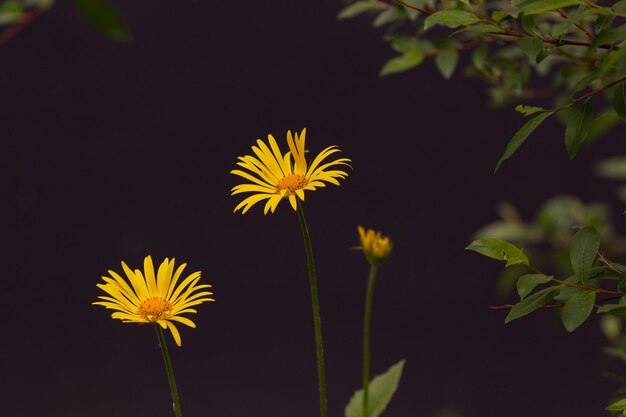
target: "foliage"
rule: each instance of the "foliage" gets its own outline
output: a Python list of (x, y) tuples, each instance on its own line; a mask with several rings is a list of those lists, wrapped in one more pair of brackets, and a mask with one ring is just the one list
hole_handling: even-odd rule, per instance
[[(623, 327), (623, 321), (626, 316), (626, 266), (613, 260), (626, 254), (626, 238), (616, 235), (607, 204), (585, 203), (572, 196), (559, 196), (545, 202), (531, 221), (525, 222), (514, 207), (508, 203), (502, 203), (499, 209), (501, 219), (483, 227), (475, 235), (476, 239), (467, 248), (492, 258), (506, 261), (506, 268), (502, 276), (504, 287), (509, 288), (514, 284), (518, 299), (517, 303), (493, 307), (495, 309), (509, 309), (505, 323), (521, 318), (539, 309), (552, 309), (559, 312), (562, 324), (568, 332), (574, 331), (592, 316), (593, 309), (600, 315), (600, 325), (611, 344), (605, 348), (606, 362), (617, 360), (626, 363), (626, 338)], [(626, 157), (614, 157), (597, 164), (598, 175), (619, 180), (626, 180)], [(620, 383), (621, 387), (616, 391), (607, 410), (618, 412), (626, 411), (626, 377), (607, 370), (604, 374)], [(510, 254), (516, 254), (527, 262), (510, 262)], [(620, 196), (623, 185), (617, 190)]]
[(489, 85), (491, 105), (498, 107), (517, 103), (515, 109), (525, 116), (533, 116), (513, 134), (496, 166), (497, 171), (503, 162), (513, 156), (517, 150), (549, 116), (556, 115), (564, 125), (563, 141), (568, 155), (573, 160), (583, 144), (626, 120), (626, 1), (614, 1), (610, 5), (589, 0), (450, 0), (446, 1), (424, 0), (360, 0), (350, 4), (339, 13), (340, 20), (366, 14), (373, 16), (373, 27), (386, 27), (384, 37), (396, 54), (381, 69), (380, 76), (412, 70), (430, 57), (444, 78), (450, 78), (457, 69), (462, 53), (470, 56), (464, 73), (481, 79)]
[[(91, 27), (113, 41), (126, 43), (132, 41), (132, 36), (126, 27), (121, 16), (115, 7), (106, 0), (75, 0), (76, 7), (83, 18)], [(6, 42), (24, 27), (44, 12), (54, 5), (55, 0), (0, 0), (0, 45)]]

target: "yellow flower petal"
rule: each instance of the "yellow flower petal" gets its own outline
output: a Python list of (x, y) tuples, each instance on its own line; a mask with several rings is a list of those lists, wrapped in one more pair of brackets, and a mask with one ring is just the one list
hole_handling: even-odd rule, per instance
[(159, 266), (155, 275), (154, 265), (151, 257), (147, 256), (144, 260), (144, 269), (132, 271), (124, 262), (121, 263), (129, 282), (113, 271), (108, 271), (111, 277), (103, 276), (103, 283), (95, 284), (107, 295), (101, 295), (92, 304), (102, 306), (113, 311), (111, 318), (120, 320), (125, 323), (156, 323), (164, 329), (169, 329), (177, 345), (181, 347), (181, 338), (178, 330), (172, 322), (178, 322), (190, 327), (195, 327), (195, 323), (181, 314), (196, 313), (196, 310), (190, 307), (214, 300), (208, 296), (214, 293), (205, 290), (212, 287), (207, 284), (199, 284), (201, 272), (197, 271), (187, 276), (179, 285), (179, 281), (186, 264), (181, 264), (176, 270), (174, 266), (175, 260), (166, 258)]
[(300, 134), (287, 132), (287, 143), (289, 151), (282, 154), (273, 136), (269, 134), (267, 140), (269, 146), (259, 138), (252, 150), (255, 156), (249, 155), (238, 157), (237, 165), (243, 169), (232, 170), (231, 174), (241, 177), (250, 182), (236, 185), (231, 189), (231, 195), (243, 193), (252, 193), (236, 206), (234, 212), (241, 210), (242, 214), (246, 213), (251, 207), (260, 202), (266, 200), (263, 210), (264, 214), (273, 213), (281, 200), (287, 197), (292, 208), (297, 210), (297, 199), (304, 201), (306, 191), (313, 191), (318, 187), (323, 187), (327, 183), (339, 185), (338, 179), (344, 179), (348, 174), (343, 171), (331, 168), (340, 165), (349, 165), (351, 159), (343, 158), (324, 163), (328, 157), (340, 151), (338, 147), (332, 146), (326, 148), (314, 158), (311, 165), (307, 166), (305, 145), (306, 137), (306, 128)]

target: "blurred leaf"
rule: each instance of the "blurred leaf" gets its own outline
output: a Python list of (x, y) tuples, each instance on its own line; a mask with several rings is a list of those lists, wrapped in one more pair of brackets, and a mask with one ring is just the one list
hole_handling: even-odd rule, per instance
[(531, 295), (514, 305), (505, 319), (505, 324), (531, 313), (547, 304), (559, 291), (559, 286), (553, 286), (539, 291)]
[(607, 407), (606, 406), (606, 410), (611, 411), (621, 411), (626, 410), (626, 398), (614, 402)]
[(576, 115), (568, 124), (565, 133), (565, 145), (570, 159), (573, 160), (582, 144), (590, 132), (593, 122), (593, 113), (589, 101), (586, 101), (576, 114)]
[(19, 21), (23, 15), (23, 11), (22, 6), (19, 2), (15, 1), (6, 1), (0, 4), (0, 25), (12, 24)]
[(517, 6), (524, 14), (529, 15), (537, 14), (542, 13), (560, 8), (581, 4), (580, 0), (529, 0), (525, 1)]
[(496, 165), (495, 172), (497, 172), (503, 162), (511, 157), (539, 125), (549, 116), (554, 113), (546, 112), (535, 117), (527, 122), (516, 132), (507, 145), (504, 153)]
[(585, 18), (584, 8), (580, 7), (577, 11), (566, 18), (562, 21), (554, 25), (551, 30), (552, 37), (557, 38), (573, 29), (575, 24), (579, 23), (581, 21)]
[(590, 277), (590, 271), (596, 258), (600, 243), (600, 236), (596, 229), (590, 225), (579, 230), (573, 237), (571, 246), (570, 255), (571, 264), (574, 272), (579, 279), (583, 282), (586, 279)]
[(616, 126), (622, 120), (612, 108), (607, 111), (605, 111), (595, 118), (588, 136), (588, 142), (596, 139), (603, 135)]
[(610, 27), (615, 18), (615, 16), (609, 13), (610, 14), (599, 15), (595, 22), (594, 23), (594, 29), (597, 35), (605, 29)]
[(510, 16), (509, 12), (505, 10), (496, 10), (494, 11), (493, 11), (491, 16), (492, 20), (499, 21), (500, 21)]
[(626, 13), (626, 2), (625, 0), (621, 0), (613, 4), (611, 7), (612, 10), (619, 13)]
[(483, 33), (500, 33), (505, 31), (505, 29), (489, 24), (476, 24), (470, 26), (459, 29), (451, 33), (450, 36), (454, 36), (458, 34), (466, 32), (482, 34)]
[(551, 281), (551, 277), (541, 274), (527, 274), (520, 277), (517, 282), (517, 291), (519, 296), (522, 300), (535, 289), (538, 285), (547, 283)]
[(596, 165), (596, 173), (601, 176), (609, 178), (616, 179), (626, 180), (626, 156), (616, 156), (611, 158), (603, 160)]
[(432, 14), (425, 19), (424, 26), (425, 30), (437, 24), (442, 24), (454, 29), (459, 26), (468, 25), (479, 22), (481, 20), (475, 15), (462, 9), (443, 9), (445, 10), (440, 10)]
[(377, 15), (372, 24), (374, 28), (381, 27), (394, 21), (404, 16), (403, 9), (396, 7), (389, 7)]
[(445, 49), (435, 57), (435, 62), (438, 69), (445, 79), (449, 79), (453, 73), (455, 69), (458, 62), (458, 53), (453, 49)]
[(622, 332), (622, 321), (618, 318), (614, 316), (608, 315), (603, 315), (600, 320), (600, 325), (601, 329), (604, 334), (610, 341), (615, 342), (618, 340)]
[(351, 18), (361, 14), (367, 11), (374, 10), (380, 10), (381, 6), (377, 3), (373, 1), (367, 0), (362, 1), (358, 1), (349, 5), (340, 11), (336, 18), (341, 19)]
[(626, 24), (622, 25), (614, 28), (613, 27), (609, 27), (605, 29), (598, 33), (592, 42), (591, 46), (589, 49), (590, 51), (600, 46), (605, 45), (610, 45), (619, 43), (626, 40)]
[(118, 12), (110, 3), (105, 0), (76, 0), (77, 7), (85, 20), (95, 29), (99, 31), (112, 40), (126, 43), (132, 41), (132, 36), (125, 26)]
[(573, 296), (566, 301), (561, 312), (561, 319), (567, 331), (572, 332), (587, 320), (593, 309), (596, 297), (596, 292), (579, 289)]
[[(378, 417), (384, 411), (397, 389), (406, 360), (402, 360), (392, 366), (384, 373), (373, 378), (369, 384), (368, 399), (368, 409), (367, 417)], [(345, 417), (363, 417), (363, 390), (357, 390), (345, 408)]]
[(543, 36), (533, 16), (526, 14), (522, 16), (522, 26), (527, 33), (532, 36), (536, 37), (540, 37)]
[(522, 51), (529, 59), (531, 63), (536, 63), (538, 54), (542, 51), (543, 46), (543, 42), (539, 39), (535, 37), (522, 37), (518, 42), (519, 47)]
[(506, 261), (506, 266), (518, 264), (530, 265), (528, 259), (521, 249), (512, 244), (502, 240), (489, 238), (475, 240), (464, 249), (476, 251), (481, 254), (494, 259)]
[(418, 51), (410, 51), (398, 56), (393, 58), (388, 61), (383, 67), (380, 72), (380, 76), (384, 76), (390, 74), (404, 72), (419, 65), (424, 59), (424, 54)]
[(616, 86), (613, 97), (613, 106), (617, 114), (626, 122), (626, 82), (622, 82)]

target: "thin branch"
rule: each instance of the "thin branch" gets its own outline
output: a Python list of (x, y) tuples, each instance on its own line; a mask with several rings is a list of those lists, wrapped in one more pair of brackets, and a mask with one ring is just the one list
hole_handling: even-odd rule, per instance
[[(487, 307), (491, 310), (493, 310), (510, 309), (514, 307), (514, 305), (512, 304), (505, 304), (503, 305), (491, 306)], [(604, 299), (598, 300), (596, 300), (595, 304), (600, 304), (611, 301), (621, 298), (621, 296), (612, 296), (614, 297), (609, 297)], [(550, 309), (561, 308), (565, 305), (563, 304), (547, 304), (543, 306), (542, 305), (541, 309)]]
[(20, 20), (16, 23), (10, 26), (0, 33), (0, 46), (4, 45), (7, 42), (16, 35), (29, 24), (33, 21), (39, 16), (43, 13), (43, 9), (36, 7), (31, 9), (22, 16)]
[[(583, 26), (579, 23), (576, 23), (575, 26), (576, 27), (589, 37), (589, 38), (593, 40), (594, 36)], [(556, 9), (556, 11), (562, 18), (567, 19), (568, 17), (566, 13), (561, 9)]]

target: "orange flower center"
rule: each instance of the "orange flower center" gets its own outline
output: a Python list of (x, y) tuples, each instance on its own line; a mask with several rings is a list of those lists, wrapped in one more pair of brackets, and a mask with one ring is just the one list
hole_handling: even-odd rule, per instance
[(171, 304), (166, 300), (160, 297), (151, 297), (142, 302), (138, 309), (137, 314), (142, 317), (142, 318), (152, 322), (156, 322), (161, 319), (164, 314), (172, 310)]
[(276, 187), (278, 191), (287, 191), (287, 194), (291, 195), (297, 190), (304, 188), (307, 184), (307, 180), (305, 176), (296, 174), (289, 174), (282, 179), (277, 183)]

